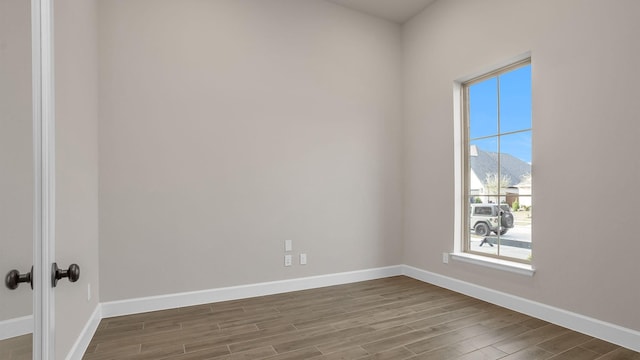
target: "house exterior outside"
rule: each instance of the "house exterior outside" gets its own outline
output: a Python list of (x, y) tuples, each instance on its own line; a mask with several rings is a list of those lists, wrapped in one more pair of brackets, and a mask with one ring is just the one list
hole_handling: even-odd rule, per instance
[[(517, 158), (509, 154), (502, 153), (498, 162), (498, 154), (494, 152), (490, 152), (479, 149), (476, 145), (471, 145), (469, 160), (470, 174), (469, 194), (471, 202), (494, 203), (508, 203), (511, 207), (516, 200), (522, 206), (531, 206), (531, 196), (532, 192), (531, 175), (531, 164)], [(491, 186), (491, 183), (497, 183), (498, 165), (500, 169), (501, 186), (498, 194), (496, 186)]]

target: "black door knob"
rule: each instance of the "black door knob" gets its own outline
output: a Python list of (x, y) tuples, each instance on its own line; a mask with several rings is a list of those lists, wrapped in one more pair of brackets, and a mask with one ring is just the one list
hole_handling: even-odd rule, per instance
[(63, 278), (68, 278), (70, 282), (75, 282), (79, 279), (80, 275), (80, 267), (76, 264), (71, 264), (67, 270), (59, 269), (57, 263), (53, 263), (52, 268), (52, 283), (53, 287), (57, 287), (57, 281)]
[(8, 289), (14, 290), (18, 287), (20, 283), (30, 283), (32, 290), (33, 288), (33, 268), (32, 266), (30, 272), (24, 274), (20, 274), (19, 270), (12, 270), (8, 272), (5, 278), (5, 284)]

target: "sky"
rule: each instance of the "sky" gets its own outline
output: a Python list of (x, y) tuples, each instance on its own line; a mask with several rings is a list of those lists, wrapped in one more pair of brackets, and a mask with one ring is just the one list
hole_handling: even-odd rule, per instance
[[(500, 133), (531, 129), (531, 64), (472, 85), (469, 89), (469, 127), (471, 143), (486, 151), (497, 152), (499, 140), (501, 152), (510, 154), (526, 162), (531, 164), (531, 131), (524, 132), (483, 139), (477, 139), (487, 136), (496, 136), (499, 128)], [(498, 78), (499, 80), (499, 93), (500, 103), (498, 107)]]

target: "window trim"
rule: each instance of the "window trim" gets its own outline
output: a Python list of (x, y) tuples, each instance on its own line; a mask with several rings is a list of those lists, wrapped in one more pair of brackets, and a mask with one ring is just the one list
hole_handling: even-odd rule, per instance
[(454, 81), (453, 88), (454, 142), (454, 150), (455, 204), (454, 224), (455, 228), (454, 237), (454, 250), (451, 254), (454, 259), (476, 264), (483, 263), (487, 266), (503, 270), (514, 269), (518, 272), (523, 271), (529, 275), (533, 275), (533, 259), (528, 260), (471, 251), (469, 245), (467, 232), (470, 220), (468, 214), (468, 173), (469, 160), (468, 153), (469, 136), (468, 127), (469, 116), (466, 102), (468, 98), (465, 93), (469, 86), (504, 73), (532, 64), (531, 53), (527, 52), (489, 69)]
[(501, 258), (483, 256), (475, 253), (461, 252), (455, 252), (450, 254), (452, 259), (458, 261), (495, 269), (527, 276), (532, 276), (535, 274), (535, 270), (532, 264), (512, 261)]

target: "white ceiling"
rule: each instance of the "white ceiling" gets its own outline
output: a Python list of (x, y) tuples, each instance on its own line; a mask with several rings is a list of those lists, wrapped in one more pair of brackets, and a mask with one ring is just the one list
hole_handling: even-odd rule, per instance
[(435, 0), (327, 0), (329, 1), (359, 11), (382, 18), (398, 23), (402, 23), (408, 20), (412, 17), (420, 12)]

